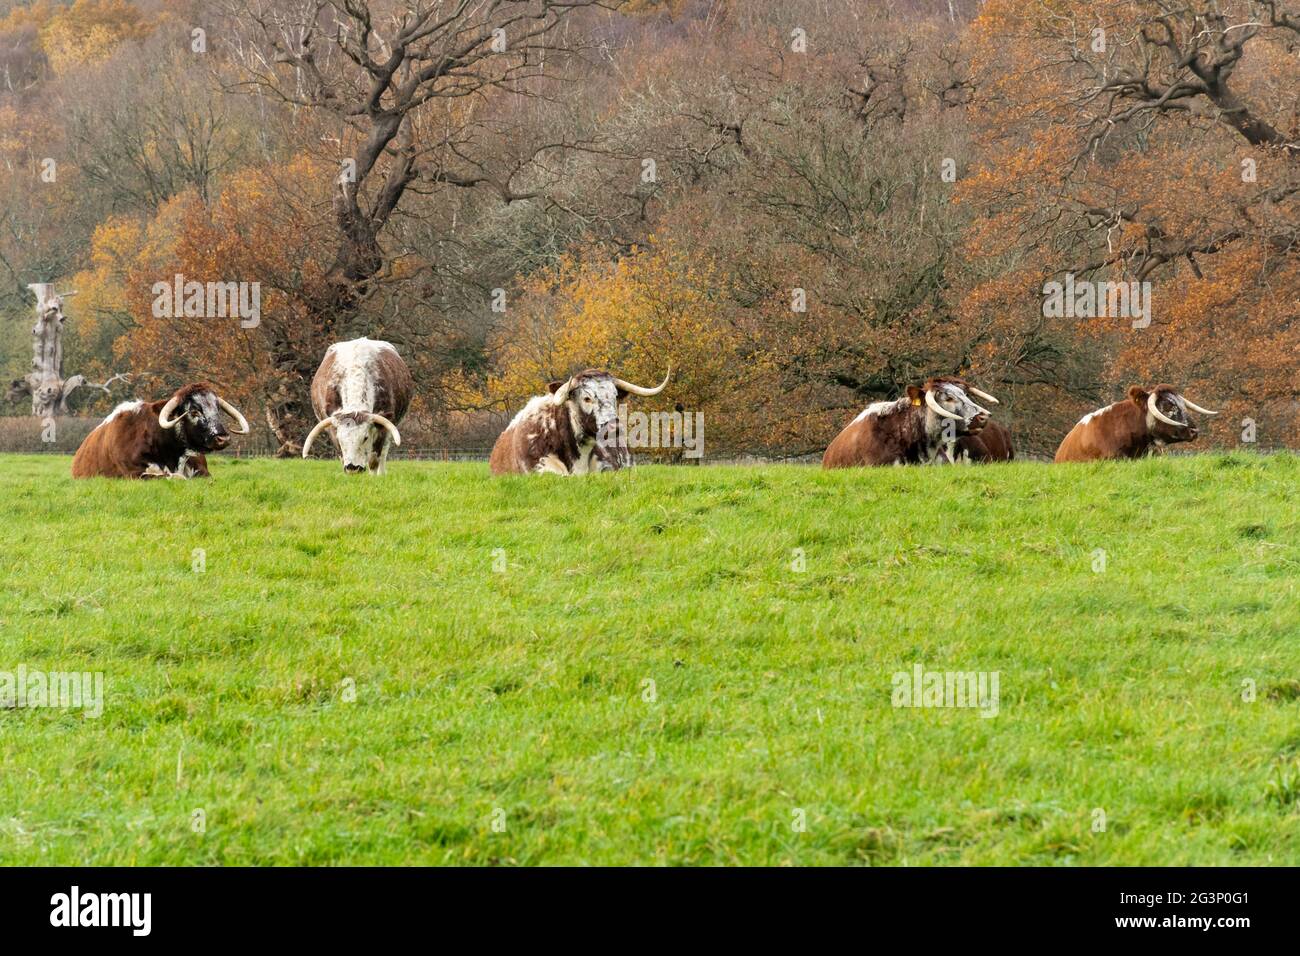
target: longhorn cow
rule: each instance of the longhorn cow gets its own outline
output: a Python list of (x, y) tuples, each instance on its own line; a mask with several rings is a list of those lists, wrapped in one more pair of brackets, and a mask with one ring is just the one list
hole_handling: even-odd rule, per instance
[(541, 473), (572, 475), (624, 468), (632, 463), (625, 439), (619, 430), (618, 407), (629, 395), (651, 397), (660, 394), (667, 384), (672, 369), (659, 386), (652, 388), (638, 386), (600, 370), (588, 369), (574, 375), (567, 380), (550, 382), (549, 394), (532, 397), (494, 444), (490, 458), (490, 469), (493, 475)]
[(136, 401), (121, 403), (86, 437), (75, 454), (72, 465), (72, 477), (165, 478), (209, 477), (205, 454), (225, 448), (231, 439), (221, 416), (227, 414), (238, 424), (233, 434), (247, 434), (250, 428), (243, 416), (205, 383), (193, 383), (180, 388), (169, 399), (150, 402)]
[(1055, 462), (1075, 462), (1104, 459), (1136, 458), (1167, 445), (1195, 440), (1199, 433), (1188, 410), (1211, 416), (1218, 414), (1193, 403), (1169, 384), (1160, 384), (1149, 390), (1135, 385), (1128, 390), (1128, 399), (1094, 411), (1084, 416), (1065, 437), (1055, 455)]
[(409, 370), (395, 348), (388, 342), (362, 338), (331, 345), (312, 381), (311, 400), (318, 421), (304, 441), (302, 455), (306, 459), (314, 441), (323, 430), (329, 429), (341, 456), (345, 474), (384, 474), (390, 447), (400, 446), (401, 438), (397, 425), (407, 412), (413, 392), (413, 382)]
[(956, 459), (956, 446), (961, 437), (978, 435), (988, 422), (990, 412), (972, 400), (971, 395), (996, 405), (997, 399), (959, 378), (934, 377), (921, 386), (909, 385), (904, 396), (894, 401), (872, 403), (831, 441), (823, 457), (823, 468), (950, 462)]

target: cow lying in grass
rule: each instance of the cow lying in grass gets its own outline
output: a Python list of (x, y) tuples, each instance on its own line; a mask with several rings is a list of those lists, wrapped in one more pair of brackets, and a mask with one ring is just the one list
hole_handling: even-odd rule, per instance
[(935, 377), (920, 386), (908, 386), (906, 395), (894, 401), (873, 403), (855, 418), (830, 444), (823, 456), (823, 468), (950, 462), (957, 459), (956, 444), (962, 437), (978, 435), (989, 421), (989, 411), (973, 401), (971, 395), (996, 405), (997, 399), (956, 377)]
[(1014, 451), (1009, 430), (996, 421), (989, 420), (978, 434), (971, 434), (959, 438), (956, 443), (956, 463), (987, 463), (1014, 460)]
[(1160, 384), (1149, 390), (1135, 385), (1128, 390), (1128, 399), (1094, 411), (1083, 417), (1065, 437), (1055, 455), (1055, 462), (1075, 462), (1104, 459), (1135, 458), (1157, 451), (1167, 445), (1195, 440), (1199, 433), (1188, 410), (1211, 416), (1219, 414), (1192, 403), (1169, 384)]
[(121, 404), (85, 438), (75, 454), (72, 465), (72, 477), (159, 478), (210, 477), (204, 453), (225, 449), (231, 439), (221, 416), (227, 414), (238, 424), (233, 434), (247, 434), (250, 428), (243, 416), (205, 383), (194, 383), (177, 390), (170, 399), (151, 402), (134, 401)]
[(588, 369), (564, 381), (550, 382), (548, 395), (532, 397), (497, 440), (490, 455), (490, 469), (493, 475), (546, 473), (572, 475), (623, 468), (632, 463), (623, 435), (619, 434), (618, 405), (630, 395), (650, 397), (659, 394), (666, 386), (671, 370), (659, 386), (652, 388), (637, 386), (602, 370)]

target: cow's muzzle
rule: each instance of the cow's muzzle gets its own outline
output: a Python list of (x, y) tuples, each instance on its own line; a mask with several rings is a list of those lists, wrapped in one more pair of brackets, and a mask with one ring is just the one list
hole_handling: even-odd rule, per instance
[(350, 474), (358, 474), (362, 473), (366, 470), (364, 465), (345, 463), (344, 468), (345, 473)]
[(230, 437), (228, 434), (214, 435), (211, 440), (211, 444), (215, 450), (222, 450), (230, 444)]
[(969, 423), (967, 427), (967, 433), (973, 435), (979, 434), (989, 422), (989, 415), (981, 413), (976, 415)]

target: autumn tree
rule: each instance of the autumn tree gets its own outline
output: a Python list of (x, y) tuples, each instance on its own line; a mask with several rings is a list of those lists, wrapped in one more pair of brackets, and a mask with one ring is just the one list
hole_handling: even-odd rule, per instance
[[(160, 391), (177, 381), (210, 380), (254, 409), (258, 407), (281, 447), (299, 446), (306, 432), (294, 430), (302, 420), (281, 410), (302, 407), (304, 387), (332, 338), (309, 305), (322, 297), (330, 253), (330, 226), (320, 211), (327, 209), (329, 176), (313, 158), (303, 156), (289, 162), (244, 168), (210, 204), (192, 190), (165, 203), (143, 233), (137, 234), (120, 292), (134, 320), (129, 331), (117, 341), (116, 349), (137, 374), (142, 385)], [(186, 283), (241, 284), (240, 295), (256, 296), (257, 315), (213, 315), (208, 308), (184, 308), (161, 287), (174, 287), (177, 275)], [(97, 259), (102, 250), (108, 268), (117, 268), (108, 250), (116, 235), (97, 234)]]
[(547, 58), (560, 59), (571, 39), (564, 29), (581, 8), (618, 5), (592, 0), (559, 3), (546, 0), (436, 0), (399, 4), (369, 3), (358, 0), (289, 0), (270, 4), (231, 3), (228, 10), (239, 33), (234, 48), (247, 76), (242, 86), (297, 107), (328, 113), (345, 136), (333, 203), (339, 239), (328, 277), (342, 303), (349, 305), (386, 264), (379, 236), (414, 183), (424, 188), (485, 186), (509, 203), (536, 195), (515, 181), (520, 169), (499, 169), (479, 147), (482, 103), (495, 93), (525, 95), (546, 77)]
[[(1040, 299), (1044, 281), (1071, 273), (1080, 279), (1153, 282), (1152, 325), (1136, 328), (1107, 316), (1078, 321), (1077, 333), (1106, 356), (1089, 404), (1119, 393), (1130, 378), (1177, 381), (1209, 404), (1224, 403), (1238, 415), (1265, 422), (1274, 442), (1293, 432), (1300, 386), (1300, 285), (1296, 284), (1300, 234), (1300, 131), (1295, 120), (1300, 103), (1300, 17), (1283, 2), (990, 2), (972, 28), (971, 44), (982, 86), (976, 109), (982, 157), (960, 194), (985, 213), (970, 234), (970, 251), (977, 256), (1003, 258), (1009, 248), (1037, 251), (1037, 262), (1021, 271), (1015, 294), (1019, 300)], [(1236, 441), (1237, 426), (1220, 426), (1219, 438)]]
[[(738, 436), (744, 412), (737, 409), (735, 389), (741, 377), (735, 332), (718, 314), (727, 282), (713, 264), (687, 255), (670, 240), (655, 240), (650, 246), (613, 261), (578, 261), (567, 256), (554, 267), (536, 272), (523, 283), (518, 303), (494, 334), (491, 345), (497, 371), (489, 376), (481, 393), (483, 403), (506, 411), (515, 410), (547, 383), (590, 367), (604, 368), (627, 380), (659, 382), (670, 366), (673, 370), (671, 398), (667, 394), (651, 403), (670, 407), (675, 403), (708, 414), (719, 439)], [(464, 387), (464, 382), (453, 379), (449, 387)]]

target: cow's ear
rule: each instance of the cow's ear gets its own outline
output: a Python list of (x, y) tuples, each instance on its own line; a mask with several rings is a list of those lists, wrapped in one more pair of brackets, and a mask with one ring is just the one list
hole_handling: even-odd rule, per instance
[(1129, 387), (1128, 394), (1129, 398), (1136, 404), (1140, 406), (1145, 406), (1148, 396), (1148, 392), (1140, 386), (1134, 385)]
[(924, 389), (914, 385), (909, 385), (905, 391), (910, 401), (913, 406), (918, 406), (923, 403)]
[(547, 387), (550, 394), (554, 394), (559, 388), (563, 386), (564, 382), (563, 380), (549, 382)]

